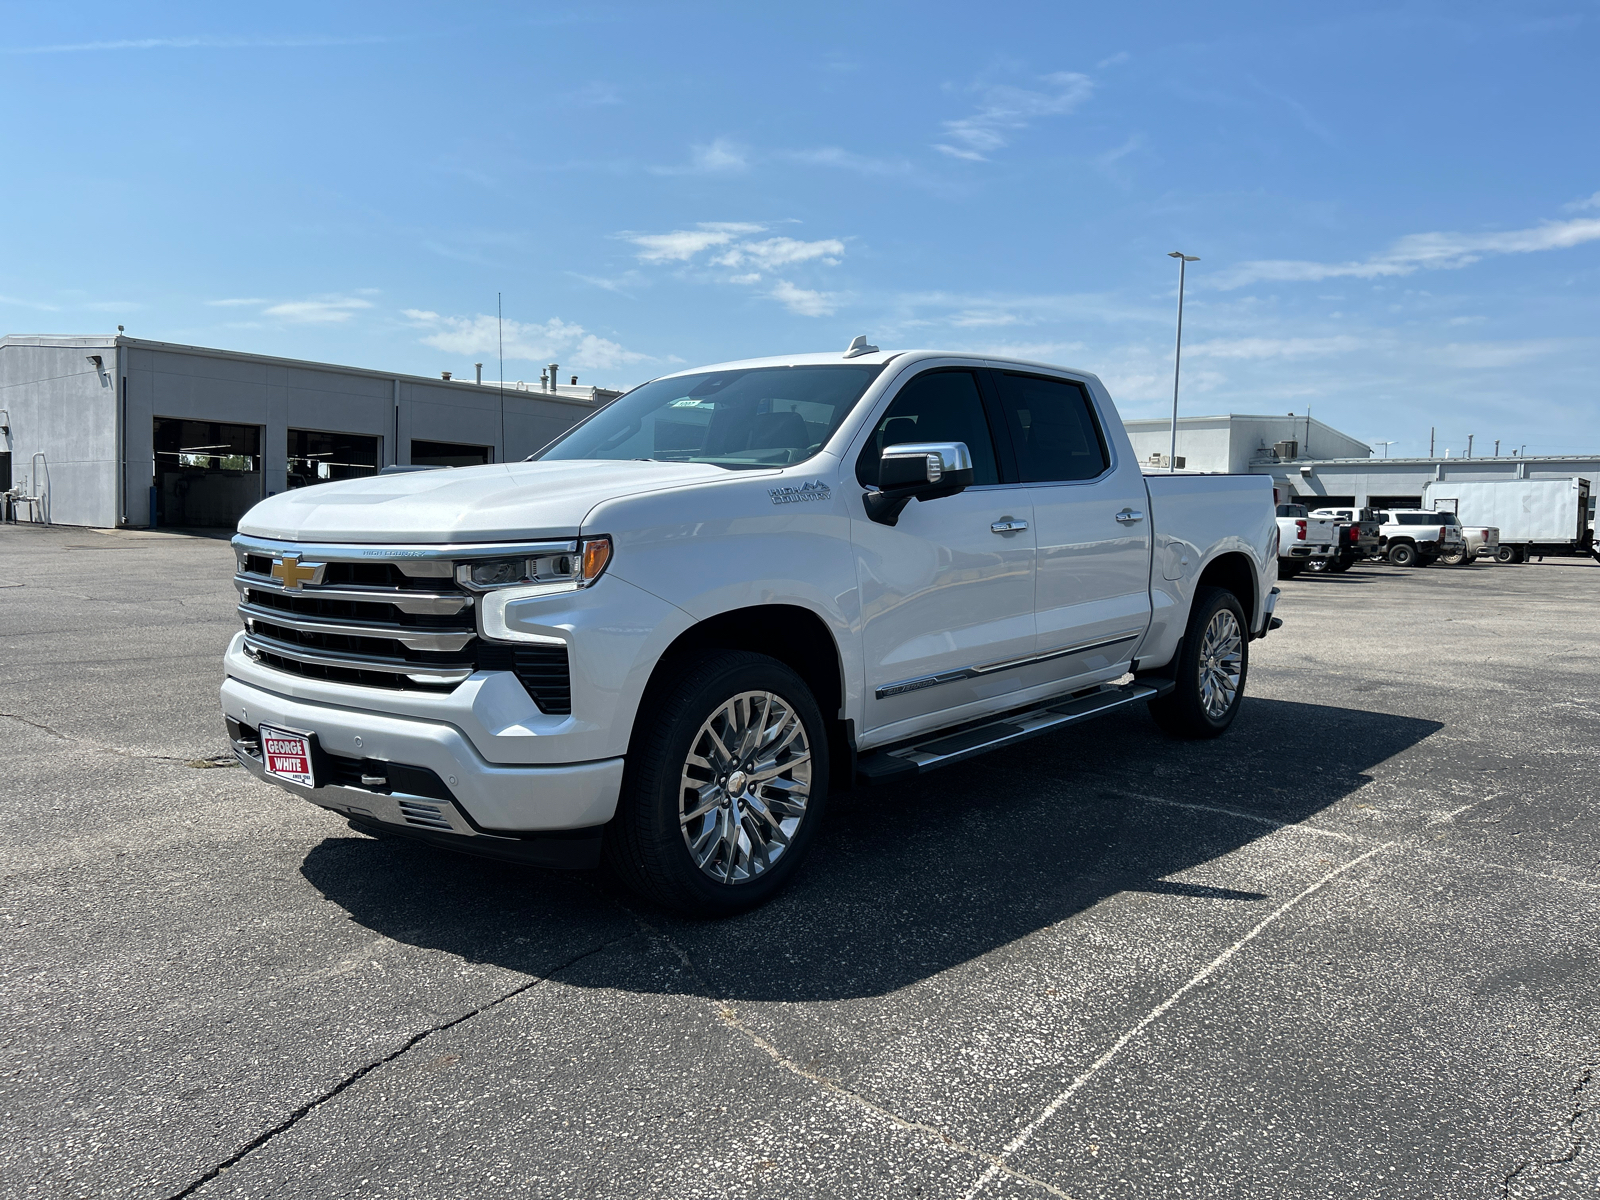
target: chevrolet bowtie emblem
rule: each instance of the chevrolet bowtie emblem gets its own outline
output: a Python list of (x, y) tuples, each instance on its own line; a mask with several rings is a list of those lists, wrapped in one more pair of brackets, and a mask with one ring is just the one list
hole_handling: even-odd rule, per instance
[(281, 581), (285, 589), (298, 589), (305, 583), (315, 583), (324, 564), (302, 564), (297, 556), (286, 556), (280, 559), (274, 559), (271, 569), (271, 577)]

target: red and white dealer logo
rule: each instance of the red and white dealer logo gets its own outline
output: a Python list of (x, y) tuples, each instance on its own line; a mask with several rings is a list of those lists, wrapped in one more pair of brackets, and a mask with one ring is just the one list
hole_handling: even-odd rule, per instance
[(308, 787), (315, 787), (308, 736), (261, 727), (260, 734), (265, 768), (269, 774)]

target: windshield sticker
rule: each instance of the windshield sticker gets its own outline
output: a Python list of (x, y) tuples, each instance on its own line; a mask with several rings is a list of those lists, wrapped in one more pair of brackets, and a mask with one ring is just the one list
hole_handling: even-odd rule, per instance
[(769, 495), (774, 505), (826, 500), (831, 499), (831, 490), (823, 480), (809, 481), (798, 488), (791, 486), (769, 489)]

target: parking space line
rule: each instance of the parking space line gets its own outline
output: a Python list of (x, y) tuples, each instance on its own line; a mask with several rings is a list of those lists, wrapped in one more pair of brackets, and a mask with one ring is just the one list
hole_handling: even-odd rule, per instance
[(1009, 1161), (1069, 1100), (1119, 1055), (1122, 1050), (1147, 1028), (1173, 1008), (1183, 997), (1223, 967), (1247, 945), (1281, 918), (1336, 878), (1399, 843), (1392, 840), (1377, 846), (1334, 868), (1280, 906), (1227, 948), (1124, 1033), (1005, 1146), (992, 1164), (965, 1194), (962, 1200), (972, 1200), (1003, 1170), (1010, 1170)]
[(1245, 811), (1226, 807), (1187, 803), (1130, 791), (1111, 789), (1110, 794), (1158, 805), (1227, 816), (1259, 823), (1275, 829), (1298, 829), (1344, 841), (1353, 844), (1359, 844), (1358, 839), (1341, 832), (1323, 829), (1301, 822), (1284, 822)]
[(937, 1127), (898, 1114), (839, 1082), (794, 1061), (771, 1042), (744, 1023), (730, 1003), (712, 999), (713, 990), (686, 952), (669, 936), (612, 897), (613, 901), (648, 935), (667, 947), (705, 991), (718, 1019), (752, 1043), (782, 1069), (856, 1105), (872, 1115), (903, 1130), (923, 1134), (949, 1148), (988, 1164), (985, 1180), (1002, 1174), (1041, 1189), (1062, 1200), (1075, 1200), (1070, 1194), (1044, 1180), (1012, 1167), (1003, 1158), (956, 1139)]

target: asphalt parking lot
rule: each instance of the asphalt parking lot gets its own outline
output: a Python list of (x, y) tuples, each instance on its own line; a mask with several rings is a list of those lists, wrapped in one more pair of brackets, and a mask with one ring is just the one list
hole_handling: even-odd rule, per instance
[(1592, 1196), (1600, 1186), (1595, 1107), (1600, 1082), (1600, 831), (1596, 768), (1599, 565), (1583, 559), (1406, 571), (1377, 565), (1284, 583), (1283, 630), (1255, 645), (1246, 708), (1229, 736), (1204, 745), (1165, 741), (1142, 710), (962, 765), (916, 785), (839, 797), (799, 884), (766, 909), (722, 924), (691, 924), (639, 907), (596, 875), (530, 872), (356, 834), (337, 818), (228, 768), (216, 697), (222, 647), (236, 627), (229, 547), (221, 539), (0, 528), (0, 763), (3, 767), (4, 1085), (0, 1193), (10, 1196), (1330, 1197)]

